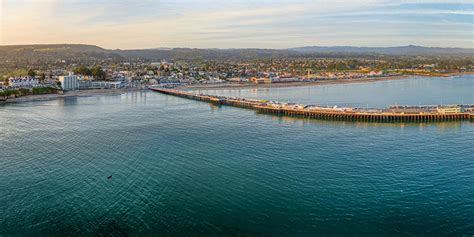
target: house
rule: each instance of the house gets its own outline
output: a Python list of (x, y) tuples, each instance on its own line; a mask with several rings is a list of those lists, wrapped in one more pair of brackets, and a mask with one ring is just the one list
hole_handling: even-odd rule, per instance
[(367, 76), (372, 77), (382, 76), (383, 74), (383, 72), (382, 71), (374, 70), (376, 71), (372, 71), (367, 74)]
[(8, 79), (8, 83), (10, 87), (23, 88), (29, 88), (37, 86), (39, 83), (38, 79), (37, 79), (34, 77), (11, 77), (9, 78)]

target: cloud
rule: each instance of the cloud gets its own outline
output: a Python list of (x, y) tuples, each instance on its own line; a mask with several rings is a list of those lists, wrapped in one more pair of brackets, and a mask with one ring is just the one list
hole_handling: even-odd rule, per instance
[(339, 45), (398, 45), (403, 42), (410, 44), (423, 44), (431, 46), (448, 46), (473, 47), (472, 30), (473, 4), (466, 1), (420, 1), (395, 1), (357, 0), (353, 1), (329, 0), (312, 1), (306, 0), (264, 0), (260, 1), (238, 0), (225, 2), (214, 0), (193, 1), (189, 0), (165, 1), (157, 1), (145, 0), (138, 2), (126, 0), (98, 0), (37, 0), (3, 0), (1, 30), (1, 44), (51, 43), (88, 43), (110, 48), (185, 47), (260, 47), (283, 48), (310, 44)]

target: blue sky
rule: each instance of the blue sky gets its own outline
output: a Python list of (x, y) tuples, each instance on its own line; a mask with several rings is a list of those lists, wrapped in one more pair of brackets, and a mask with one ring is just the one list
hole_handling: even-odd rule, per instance
[(94, 44), (107, 48), (119, 48), (123, 49), (138, 48), (173, 47), (221, 48), (285, 48), (312, 45), (330, 46), (339, 45), (364, 46), (395, 46), (411, 44), (429, 46), (474, 48), (474, 2), (458, 0), (391, 0), (353, 0), (349, 1), (337, 0), (252, 0), (143, 0), (139, 1), (125, 0), (0, 0), (0, 44), (67, 43), (77, 43)]

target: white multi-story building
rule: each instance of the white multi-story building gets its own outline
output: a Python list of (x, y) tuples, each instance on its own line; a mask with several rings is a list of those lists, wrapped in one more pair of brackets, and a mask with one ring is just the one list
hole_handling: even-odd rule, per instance
[(74, 90), (79, 88), (78, 77), (71, 72), (70, 72), (68, 76), (60, 76), (59, 79), (60, 83), (63, 90)]

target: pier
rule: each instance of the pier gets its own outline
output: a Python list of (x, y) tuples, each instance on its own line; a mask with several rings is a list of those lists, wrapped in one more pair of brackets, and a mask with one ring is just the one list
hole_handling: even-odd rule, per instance
[(252, 109), (258, 112), (263, 113), (296, 117), (332, 120), (361, 121), (374, 122), (433, 122), (452, 121), (467, 120), (474, 121), (474, 105), (453, 105), (441, 106), (437, 105), (425, 106), (391, 106), (387, 108), (357, 108), (347, 107), (339, 108), (335, 106), (331, 107), (285, 103), (263, 100), (218, 96), (213, 95), (197, 94), (190, 92), (171, 89), (155, 88), (150, 88), (151, 90), (161, 93), (209, 103), (223, 105)]

